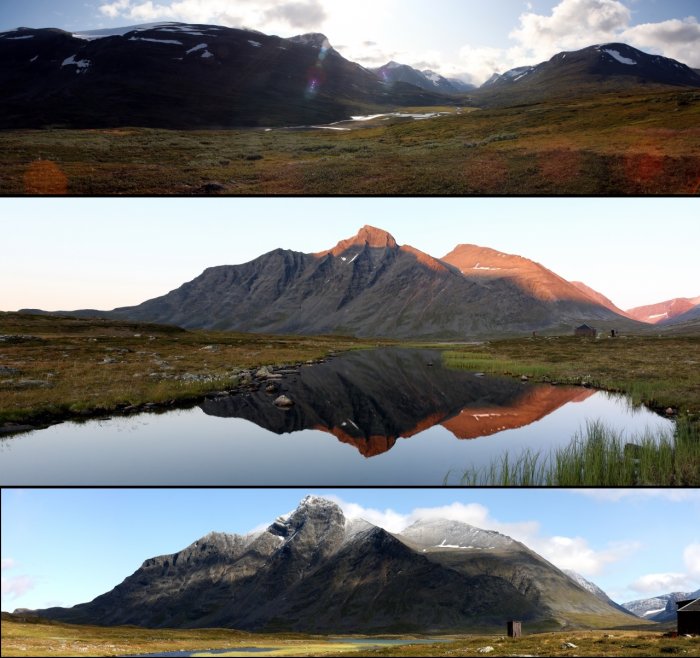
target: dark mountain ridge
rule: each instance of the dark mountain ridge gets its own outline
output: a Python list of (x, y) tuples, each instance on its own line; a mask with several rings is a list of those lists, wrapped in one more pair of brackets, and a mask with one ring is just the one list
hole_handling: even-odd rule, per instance
[(520, 67), (493, 76), (477, 90), (462, 81), (392, 62), (372, 71), (341, 56), (323, 34), (313, 33), (284, 38), (255, 31), (210, 25), (167, 22), (74, 33), (52, 28), (22, 28), (0, 33), (0, 86), (4, 93), (0, 109), (0, 128), (39, 128), (43, 127), (96, 128), (135, 126), (180, 129), (261, 126), (297, 126), (346, 120), (353, 115), (395, 110), (402, 107), (456, 104), (504, 105), (582, 94), (671, 86), (700, 87), (700, 74), (684, 64), (661, 56), (650, 55), (625, 44), (614, 43), (592, 46), (578, 51), (561, 53), (538, 65)]
[(454, 522), (418, 522), (402, 533), (394, 534), (363, 521), (348, 522), (337, 504), (310, 495), (290, 514), (279, 517), (265, 531), (244, 536), (212, 533), (176, 553), (147, 559), (139, 569), (111, 591), (72, 608), (53, 608), (35, 611), (40, 616), (67, 622), (106, 625), (132, 624), (149, 627), (227, 627), (252, 630), (291, 630), (309, 632), (430, 632), (448, 630), (502, 627), (507, 618), (524, 619), (533, 627), (559, 628), (627, 624), (630, 618), (577, 585), (561, 571), (523, 545), (501, 534)]
[(297, 125), (346, 119), (371, 107), (445, 103), (446, 96), (403, 84), (387, 87), (371, 72), (347, 60), (331, 47), (324, 35), (303, 35), (286, 39), (254, 31), (199, 24), (163, 23), (136, 27), (130, 31), (94, 38), (79, 38), (63, 30), (22, 28), (0, 34), (0, 84), (3, 94), (0, 128), (40, 127), (44, 126), (91, 127), (135, 126), (177, 128), (283, 125)]
[[(461, 338), (500, 334), (517, 335), (535, 330), (569, 332), (584, 321), (600, 327), (633, 328), (639, 324), (614, 312), (545, 268), (523, 258), (501, 254), (500, 262), (521, 262), (534, 267), (461, 267), (464, 250), (457, 247), (454, 266), (449, 255), (442, 261), (408, 245), (399, 246), (389, 233), (367, 225), (354, 237), (341, 241), (332, 249), (312, 255), (278, 248), (245, 264), (209, 267), (199, 277), (164, 295), (134, 306), (105, 311), (79, 310), (68, 314), (84, 317), (107, 317), (177, 325), (181, 327), (270, 333), (327, 334), (333, 333), (404, 338)], [(549, 286), (556, 286), (555, 294), (544, 294)], [(501, 253), (477, 247), (493, 256)]]
[(517, 101), (528, 102), (596, 92), (622, 91), (633, 88), (640, 89), (658, 86), (700, 87), (700, 75), (688, 66), (673, 59), (646, 53), (623, 43), (610, 43), (590, 46), (576, 51), (558, 53), (548, 60), (537, 65), (520, 67), (493, 76), (472, 94), (476, 100), (490, 105)]

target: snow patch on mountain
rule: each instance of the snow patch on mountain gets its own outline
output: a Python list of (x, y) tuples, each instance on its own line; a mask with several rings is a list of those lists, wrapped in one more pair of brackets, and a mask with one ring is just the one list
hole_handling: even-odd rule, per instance
[(636, 65), (637, 63), (635, 60), (622, 56), (618, 51), (611, 49), (602, 48), (601, 50), (611, 56), (619, 62), (623, 64), (630, 65)]
[(75, 60), (76, 55), (75, 54), (63, 60), (61, 67), (73, 65), (77, 67), (76, 69), (76, 73), (80, 73), (85, 72), (90, 65), (91, 61), (87, 59)]
[(158, 43), (162, 43), (172, 45), (183, 45), (182, 41), (174, 40), (156, 39), (152, 38), (140, 37), (131, 37), (128, 41), (141, 41)]

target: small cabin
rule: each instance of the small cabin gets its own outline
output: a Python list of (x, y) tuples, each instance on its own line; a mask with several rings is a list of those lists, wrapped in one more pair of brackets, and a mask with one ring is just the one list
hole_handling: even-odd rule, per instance
[(692, 600), (677, 601), (677, 631), (679, 635), (700, 635), (700, 598)]
[(507, 633), (508, 637), (517, 638), (521, 637), (522, 634), (521, 621), (511, 620), (507, 622)]
[(574, 331), (574, 336), (586, 337), (590, 337), (595, 338), (597, 334), (596, 329), (585, 324), (580, 325), (582, 326), (577, 327)]

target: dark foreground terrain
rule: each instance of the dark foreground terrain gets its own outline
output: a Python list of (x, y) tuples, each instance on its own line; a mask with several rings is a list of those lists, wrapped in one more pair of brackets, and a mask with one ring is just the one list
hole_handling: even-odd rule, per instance
[(181, 194), (582, 194), (697, 194), (700, 182), (700, 91), (689, 89), (634, 90), (565, 99), (526, 102), (508, 107), (475, 109), (468, 107), (392, 108), (405, 112), (446, 110), (448, 114), (423, 120), (388, 116), (356, 124), (348, 130), (333, 130), (311, 127), (284, 129), (170, 130), (151, 128), (7, 130), (0, 133), (0, 194)]

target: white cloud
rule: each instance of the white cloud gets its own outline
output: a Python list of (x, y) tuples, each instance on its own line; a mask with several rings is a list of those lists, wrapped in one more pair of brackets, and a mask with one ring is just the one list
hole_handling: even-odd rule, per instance
[(536, 64), (547, 60), (559, 52), (575, 50), (599, 43), (612, 42), (624, 42), (643, 51), (674, 58), (693, 67), (700, 67), (700, 24), (694, 16), (655, 23), (631, 25), (632, 11), (620, 0), (561, 0), (548, 15), (538, 14), (529, 9), (519, 17), (517, 26), (509, 34), (515, 45), (510, 48), (491, 48), (467, 44), (459, 51), (459, 63), (455, 65), (468, 72), (474, 82), (483, 82), (495, 71), (500, 73), (517, 66)]
[(659, 54), (676, 59), (693, 67), (700, 67), (700, 24), (696, 18), (691, 16), (681, 20), (674, 19), (661, 22), (636, 25), (625, 30), (621, 35), (621, 40), (648, 52)]
[(675, 591), (694, 591), (700, 582), (700, 543), (693, 543), (686, 546), (683, 551), (683, 558), (685, 569), (685, 573), (676, 572), (654, 573), (642, 576), (630, 585), (631, 589), (640, 593), (657, 595)]
[(391, 532), (398, 533), (419, 519), (447, 519), (467, 523), (483, 529), (494, 530), (521, 542), (562, 569), (572, 569), (584, 575), (592, 576), (601, 573), (607, 565), (621, 561), (639, 548), (639, 544), (635, 542), (613, 542), (601, 550), (596, 550), (589, 545), (586, 539), (580, 537), (540, 536), (540, 524), (536, 521), (525, 521), (514, 523), (503, 523), (491, 517), (489, 510), (485, 506), (475, 503), (466, 504), (457, 502), (444, 506), (427, 508), (416, 508), (407, 514), (402, 514), (390, 509), (366, 508), (355, 503), (349, 503), (335, 496), (328, 496), (339, 504), (347, 518), (362, 518)]
[(11, 600), (24, 594), (35, 586), (35, 582), (30, 576), (24, 575), (8, 578), (2, 577), (1, 582), (1, 591), (3, 596), (7, 597)]
[(630, 585), (631, 589), (644, 594), (658, 595), (674, 591), (686, 591), (689, 587), (688, 577), (682, 573), (659, 573), (645, 575), (635, 581)]
[[(115, 0), (99, 5), (100, 12), (112, 19), (122, 18), (131, 21), (147, 22), (161, 20), (216, 24), (232, 27), (248, 27), (268, 33), (286, 32), (285, 33), (310, 31), (318, 28), (326, 18), (327, 12), (323, 0), (240, 0), (234, 4), (227, 0), (175, 0), (160, 2), (149, 0)], [(236, 7), (232, 14), (232, 5)]]

